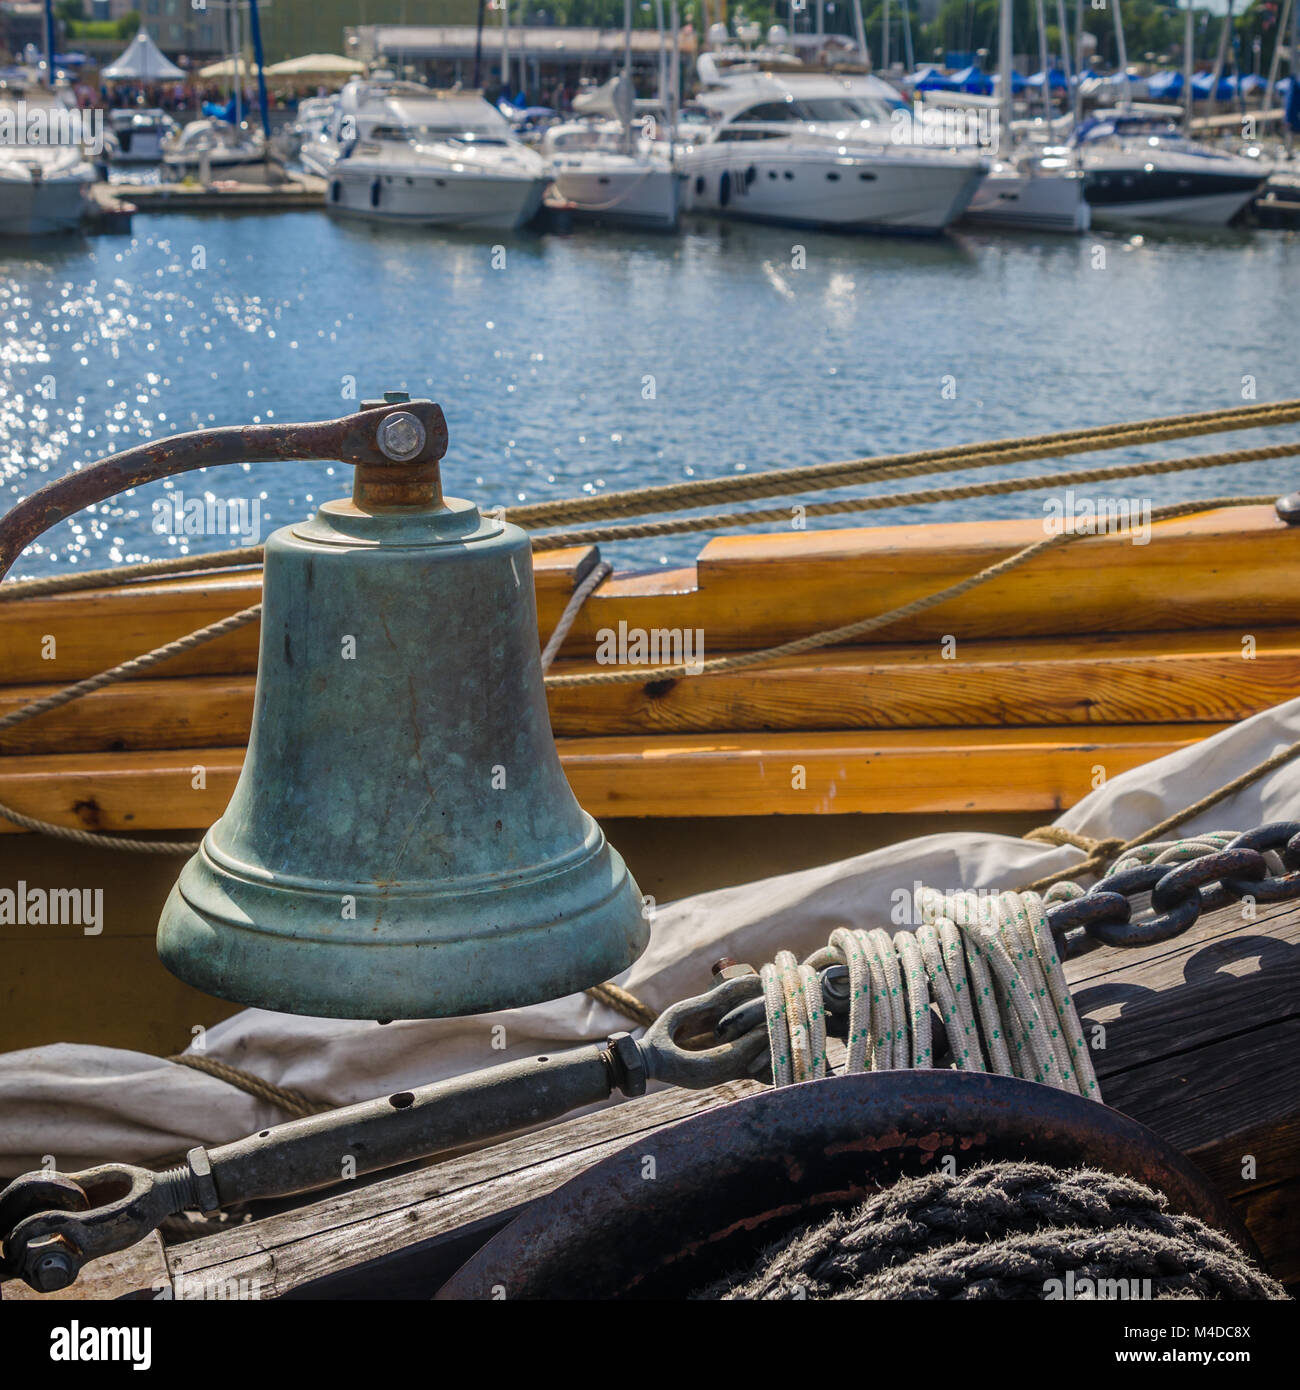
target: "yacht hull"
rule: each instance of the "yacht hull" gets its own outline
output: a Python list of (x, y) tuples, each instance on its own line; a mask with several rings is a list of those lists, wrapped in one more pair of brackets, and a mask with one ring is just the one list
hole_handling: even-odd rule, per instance
[(129, 139), (118, 135), (119, 146), (109, 156), (110, 162), (116, 165), (156, 164), (162, 161), (164, 153), (164, 136), (154, 132), (133, 132)]
[(0, 172), (0, 236), (24, 237), (74, 231), (79, 228), (85, 207), (84, 192), (91, 182), (90, 178), (59, 178), (39, 180), (6, 177)]
[(1087, 230), (1091, 222), (1091, 211), (1084, 192), (1084, 181), (1076, 176), (1045, 174), (1025, 174), (1018, 171), (994, 169), (978, 187), (963, 218), (966, 223), (1077, 235)]
[(385, 173), (339, 161), (332, 170), (325, 204), (331, 213), (381, 222), (514, 229), (528, 222), (538, 211), (547, 180), (539, 176), (495, 174), (444, 169), (437, 172)]
[(687, 195), (691, 211), (813, 229), (923, 234), (938, 234), (965, 211), (984, 173), (977, 163), (914, 161), (888, 155), (882, 157), (785, 155), (769, 149), (704, 146), (683, 158)]
[(626, 170), (604, 170), (558, 167), (553, 170), (554, 187), (560, 198), (571, 204), (574, 216), (613, 224), (667, 230), (675, 229), (679, 219), (681, 176), (669, 168)]
[(1265, 182), (1265, 175), (1211, 174), (1196, 176), (1157, 170), (1149, 173), (1122, 167), (1114, 170), (1098, 169), (1087, 172), (1085, 194), (1091, 207), (1094, 223), (1101, 225), (1147, 220), (1193, 225), (1225, 225), (1254, 198)]

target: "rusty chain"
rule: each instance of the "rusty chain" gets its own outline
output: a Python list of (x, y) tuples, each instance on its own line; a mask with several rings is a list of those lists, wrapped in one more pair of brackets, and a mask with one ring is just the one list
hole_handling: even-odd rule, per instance
[[(1100, 944), (1126, 948), (1149, 946), (1175, 938), (1189, 930), (1202, 914), (1244, 899), (1266, 903), (1300, 899), (1300, 821), (1273, 822), (1238, 835), (1226, 848), (1180, 865), (1151, 864), (1122, 869), (1100, 879), (1085, 895), (1049, 907), (1046, 916), (1064, 959), (1078, 956)], [(1153, 915), (1134, 921), (1134, 899), (1148, 893)], [(1274, 875), (1264, 854), (1271, 851), (1278, 855), (1286, 872)]]

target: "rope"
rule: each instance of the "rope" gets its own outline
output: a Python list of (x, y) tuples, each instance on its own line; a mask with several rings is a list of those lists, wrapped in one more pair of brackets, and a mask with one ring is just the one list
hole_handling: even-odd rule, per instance
[(0, 731), (83, 697), (113, 683), (131, 679), (164, 662), (249, 624), (260, 616), (261, 604), (243, 610), (154, 649), (20, 708), (0, 718)]
[[(930, 504), (1108, 481), (1135, 475), (1143, 476), (1229, 466), (1247, 462), (1289, 457), (1300, 454), (1300, 442), (1151, 462), (1143, 462), (966, 484), (908, 492), (863, 496), (803, 506), (804, 517), (818, 517)], [(770, 523), (790, 523), (791, 507), (736, 511), (685, 518), (554, 532), (533, 539), (533, 551), (538, 552), (605, 542), (660, 537), (668, 535)], [(1272, 504), (1274, 496), (1257, 499)], [(1210, 503), (1200, 504), (1208, 510)]]
[[(1284, 765), (1300, 754), (1300, 740), (1277, 751), (1254, 766), (1187, 807), (1172, 814), (1132, 839), (1115, 844), (1112, 840), (1099, 841), (1081, 863), (1042, 877), (1027, 886), (1027, 891), (1038, 891), (1063, 881), (1071, 881), (1077, 876), (1098, 873), (1112, 857), (1133, 850), (1207, 810), (1234, 793), (1250, 785), (1266, 774)], [(1037, 832), (1032, 832), (1025, 838), (1037, 838)]]
[(764, 1251), (751, 1267), (698, 1292), (695, 1298), (796, 1300), (1189, 1298), (1234, 1300), (1287, 1299), (1284, 1288), (1255, 1265), (1232, 1240), (1194, 1217), (1170, 1212), (1166, 1196), (1130, 1177), (1087, 1168), (1061, 1172), (1038, 1162), (994, 1162), (952, 1177), (939, 1171), (920, 1177), (905, 1177), (856, 1208), (803, 1226)]
[(642, 488), (536, 504), (510, 509), (507, 517), (526, 528), (685, 509), (743, 498), (753, 499), (848, 486), (856, 483), (1006, 464), (1082, 452), (1104, 451), (1186, 437), (1290, 423), (1300, 420), (1300, 399), (1031, 436), (1020, 436), (982, 444), (953, 446), (837, 462), (773, 469), (757, 473)]
[(253, 1074), (213, 1059), (193, 1054), (171, 1055), (167, 1060), (214, 1077), (254, 1097), (276, 1106), (295, 1119), (329, 1111), (331, 1106), (315, 1102), (299, 1091), (274, 1085)]
[[(1111, 852), (1114, 859), (1100, 876), (1099, 886), (1104, 886), (1107, 879), (1130, 868), (1153, 864), (1178, 865), (1222, 851), (1239, 835), (1240, 831), (1228, 829), (1206, 832), (1176, 840), (1130, 842)], [(1084, 895), (1086, 891), (1077, 881), (1053, 876), (1057, 879), (1044, 893), (1044, 902), (1051, 903), (1073, 900)], [(1265, 850), (1265, 856), (1274, 872), (1285, 873), (1287, 868), (1279, 853)], [(1110, 845), (1112, 841), (1102, 841), (1102, 845)], [(1083, 866), (1079, 864), (1073, 872), (1081, 870)]]
[(845, 1073), (934, 1067), (931, 997), (939, 1004), (956, 1069), (1014, 1075), (1100, 1100), (1096, 1075), (1041, 898), (1036, 893), (946, 894), (922, 887), (914, 900), (921, 923), (916, 932), (837, 928), (826, 945), (801, 964), (786, 950), (760, 969), (774, 1085), (781, 1086), (828, 1076), (825, 1017), (817, 972), (830, 964), (844, 965), (850, 978)]
[(591, 998), (625, 1017), (639, 1026), (648, 1027), (655, 1022), (658, 1016), (656, 1011), (628, 991), (613, 983), (607, 982), (583, 991)]
[[(772, 647), (694, 662), (663, 666), (627, 668), (615, 671), (594, 671), (547, 677), (547, 687), (566, 688), (596, 685), (646, 682), (749, 668), (830, 645), (849, 642), (881, 628), (912, 617), (954, 599), (1033, 560), (1045, 552), (1081, 538), (1080, 532), (1061, 532), (1033, 543), (952, 585), (882, 613), (838, 627), (827, 629)], [(1254, 505), (1271, 498), (1237, 497), (1174, 503), (1151, 510), (1150, 521), (1162, 520), (1219, 507)], [(1131, 521), (1121, 523), (1114, 534), (1119, 534), (1137, 524)]]
[(576, 588), (559, 619), (541, 654), (541, 668), (544, 673), (548, 670), (558, 654), (586, 600), (613, 571), (613, 565), (603, 560), (598, 563)]
[(121, 585), (137, 579), (217, 569), (240, 568), (259, 564), (263, 557), (264, 547), (256, 546), (148, 562), (141, 562), (109, 568), (20, 580), (8, 580), (0, 585), (0, 601), (44, 596), (55, 593)]
[[(996, 441), (787, 468), (561, 500), (511, 509), (508, 518), (525, 528), (686, 509), (739, 498), (756, 499), (927, 474), (997, 466), (1072, 453), (1102, 451), (1201, 435), (1300, 422), (1300, 400), (1289, 400)], [(263, 557), (260, 545), (71, 574), (7, 582), (0, 586), (0, 601), (117, 584), (147, 577), (253, 565)], [(1121, 466), (1119, 470), (1060, 475), (1044, 484), (1177, 470), (1182, 461)], [(941, 490), (936, 501), (1013, 490), (996, 485), (976, 485), (977, 491)], [(1288, 455), (1289, 446), (1275, 446), (1283, 452), (1270, 455), (1247, 450), (1212, 457), (1228, 462)], [(745, 521), (788, 520), (788, 509), (769, 513), (742, 513)], [(556, 536), (536, 539), (535, 549), (552, 549), (563, 543)], [(1187, 467), (1219, 466), (1192, 459)], [(866, 499), (866, 509), (880, 504), (878, 499)], [(632, 534), (668, 534), (661, 530)], [(837, 503), (834, 510), (853, 510)]]

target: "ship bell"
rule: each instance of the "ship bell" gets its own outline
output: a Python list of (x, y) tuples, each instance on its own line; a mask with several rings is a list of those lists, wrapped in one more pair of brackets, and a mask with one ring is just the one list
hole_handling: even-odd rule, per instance
[(373, 409), (377, 461), (357, 466), (352, 498), (327, 502), (309, 519), (276, 531), (266, 542), (256, 695), (246, 759), (229, 805), (180, 874), (159, 921), (157, 950), (171, 972), (205, 992), (246, 1004), (296, 1014), (380, 1020), (464, 1015), (556, 998), (607, 980), (635, 961), (649, 939), (640, 893), (623, 861), (572, 795), (552, 738), (541, 668), (530, 542), (523, 530), (442, 493), (438, 461), (446, 449), (446, 426), (438, 406), (394, 394), (364, 405), (361, 420)]

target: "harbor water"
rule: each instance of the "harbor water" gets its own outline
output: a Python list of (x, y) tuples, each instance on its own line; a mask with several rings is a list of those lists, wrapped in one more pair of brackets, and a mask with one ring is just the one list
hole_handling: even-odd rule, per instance
[[(330, 418), (389, 388), (439, 400), (450, 424), (447, 490), (491, 507), (674, 481), (1038, 433), (1295, 396), (1300, 355), (1300, 251), (1295, 233), (1259, 232), (1038, 237), (959, 231), (931, 241), (837, 236), (734, 223), (688, 222), (678, 237), (583, 229), (562, 235), (480, 236), (340, 222), (315, 212), (234, 216), (136, 216), (133, 233), (0, 248), (0, 307), (5, 361), (0, 406), (0, 508), (68, 469), (146, 440), (206, 425)], [(159, 558), (257, 540), (346, 488), (345, 469), (324, 464), (270, 464), (184, 477), (122, 497), (53, 529), (15, 570), (30, 575)], [(1300, 469), (1285, 461), (1108, 485), (1156, 504), (1188, 497), (1294, 490)], [(876, 513), (830, 525), (1043, 514), (1044, 492)], [(167, 493), (246, 503), (247, 535), (160, 523)], [(690, 563), (705, 534), (604, 549), (624, 568)], [(1157, 458), (1229, 447), (1207, 440), (1178, 442), (1118, 458)], [(1007, 470), (1026, 475), (1065, 465), (1043, 460)]]

